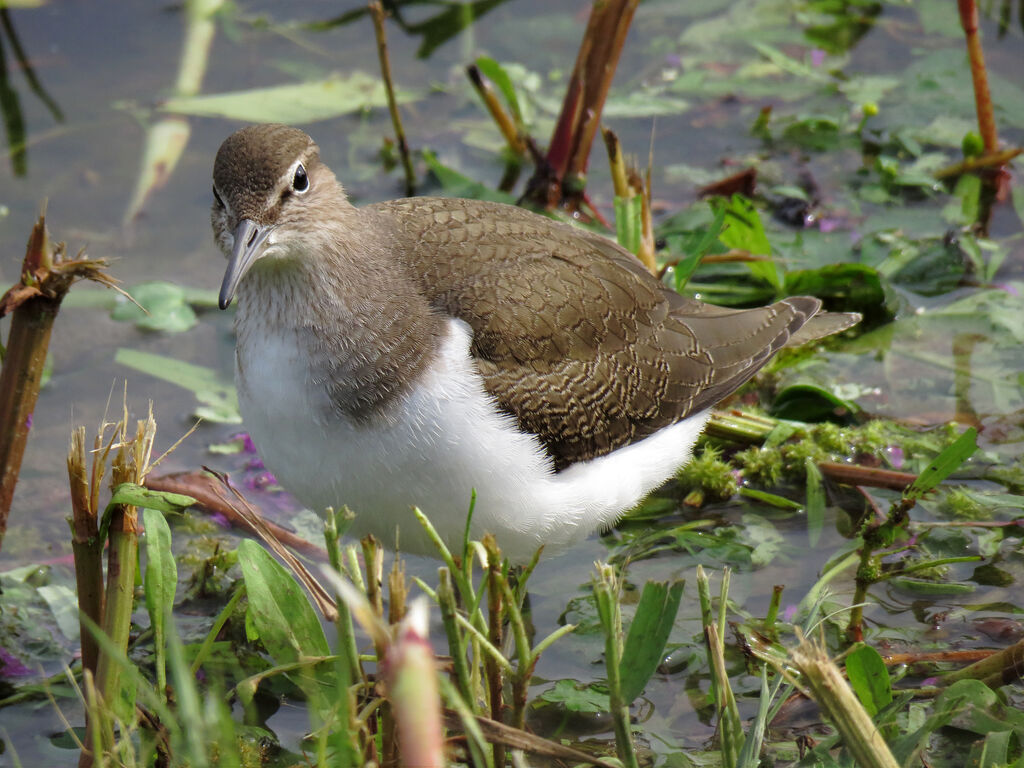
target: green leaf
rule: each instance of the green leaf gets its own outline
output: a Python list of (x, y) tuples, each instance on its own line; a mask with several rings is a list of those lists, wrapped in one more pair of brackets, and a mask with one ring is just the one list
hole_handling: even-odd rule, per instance
[(771, 254), (771, 248), (758, 213), (752, 202), (741, 195), (735, 194), (729, 201), (722, 198), (712, 201), (711, 205), (717, 217), (720, 210), (724, 211), (725, 225), (719, 236), (722, 242), (729, 247), (746, 251), (753, 255), (767, 256)]
[(977, 585), (964, 582), (938, 582), (930, 580), (899, 576), (888, 579), (888, 583), (897, 588), (922, 597), (939, 597), (972, 594), (977, 591)]
[(824, 524), (825, 502), (825, 495), (823, 485), (823, 476), (817, 464), (811, 457), (806, 457), (805, 462), (806, 478), (806, 512), (808, 527), (808, 534), (809, 544), (813, 548), (818, 545)]
[(669, 116), (676, 117), (689, 109), (690, 103), (683, 99), (668, 96), (659, 90), (649, 89), (639, 89), (620, 94), (614, 92), (608, 97), (601, 116), (606, 119), (615, 118), (636, 118), (662, 116)]
[(625, 641), (620, 668), (622, 697), (624, 702), (631, 702), (643, 692), (644, 687), (660, 662), (679, 607), (684, 581), (678, 580), (670, 583), (648, 581), (644, 586), (638, 606)]
[(780, 392), (772, 404), (771, 413), (775, 418), (807, 422), (818, 422), (829, 421), (841, 424), (849, 424), (860, 411), (859, 407), (853, 402), (840, 397), (827, 389), (811, 383), (803, 383), (790, 385)]
[(251, 622), (265, 648), (278, 665), (304, 664), (289, 676), (309, 696), (313, 709), (321, 710), (334, 700), (333, 682), (329, 674), (318, 675), (303, 663), (328, 657), (330, 651), (322, 626), (308, 598), (294, 578), (255, 541), (245, 540), (239, 544), (238, 551), (248, 598), (247, 622)]
[(711, 250), (720, 239), (724, 224), (727, 211), (725, 206), (718, 206), (716, 210), (713, 206), (714, 219), (696, 242), (686, 249), (687, 256), (675, 265), (673, 273), (675, 291), (681, 292), (691, 276), (696, 270), (704, 256)]
[[(724, 228), (719, 236), (722, 243), (731, 248), (745, 251), (755, 256), (771, 257), (771, 247), (764, 230), (762, 221), (752, 202), (741, 195), (736, 194), (728, 202), (722, 197), (711, 202), (717, 217), (719, 210), (724, 208), (725, 214)], [(754, 276), (767, 282), (778, 290), (782, 284), (782, 277), (774, 261), (768, 258), (764, 260), (747, 262), (747, 267)]]
[(119, 348), (115, 356), (115, 362), (192, 391), (203, 407), (197, 408), (195, 414), (201, 418), (219, 423), (241, 423), (236, 394), (233, 386), (222, 381), (213, 369), (188, 363), (172, 358), (128, 348)]
[(880, 655), (874, 648), (861, 644), (846, 657), (845, 665), (850, 684), (867, 711), (873, 718), (882, 709), (890, 704), (893, 698), (888, 671)]
[(495, 84), (505, 99), (511, 111), (516, 122), (521, 124), (523, 119), (518, 98), (512, 81), (507, 71), (495, 59), (485, 56), (481, 56), (476, 59), (476, 65), (482, 74)]
[[(383, 83), (379, 77), (357, 70), (344, 76), (334, 75), (324, 80), (208, 95), (170, 98), (160, 106), (165, 111), (191, 115), (220, 117), (247, 122), (281, 122), (290, 124), (309, 123), (367, 109), (387, 106), (387, 99)], [(418, 94), (397, 88), (395, 96), (399, 104), (420, 98)]]
[(607, 713), (610, 706), (608, 694), (595, 688), (591, 685), (585, 685), (569, 679), (563, 679), (556, 682), (554, 688), (547, 690), (537, 698), (541, 701), (561, 705), (568, 711), (588, 713)]
[(80, 625), (78, 617), (78, 604), (76, 592), (62, 584), (46, 584), (39, 586), (36, 590), (38, 594), (45, 602), (52, 614), (62, 634), (69, 639), (78, 640), (80, 636)]
[(238, 545), (239, 560), (244, 576), (249, 602), (249, 609), (263, 643), (277, 663), (293, 663), (304, 657), (329, 655), (329, 647), (321, 625), (305, 593), (284, 567), (275, 560), (255, 541), (245, 540)]
[(739, 495), (764, 503), (777, 508), (782, 509), (798, 511), (803, 509), (803, 505), (798, 502), (779, 495), (758, 489), (745, 486), (741, 486), (739, 490)]
[(492, 189), (452, 169), (440, 162), (435, 153), (425, 149), (422, 153), (423, 158), (431, 173), (443, 189), (446, 195), (514, 204), (515, 200), (512, 196)]
[(899, 299), (887, 282), (873, 267), (864, 264), (851, 263), (830, 265), (816, 269), (792, 271), (785, 275), (785, 293), (789, 295), (813, 295), (826, 301), (830, 311), (857, 311), (863, 315), (865, 324), (873, 325), (891, 320), (899, 307)]
[(177, 567), (171, 547), (171, 532), (163, 513), (147, 506), (143, 511), (145, 531), (146, 566), (144, 588), (146, 605), (154, 635), (158, 691), (163, 691), (166, 685), (166, 640), (167, 622), (172, 614), (177, 582)]
[(970, 426), (960, 437), (939, 454), (904, 493), (904, 498), (911, 499), (918, 499), (938, 485), (961, 466), (977, 449), (977, 430)]
[(953, 191), (953, 200), (943, 210), (943, 216), (949, 222), (962, 226), (970, 226), (978, 221), (980, 206), (980, 197), (982, 188), (981, 177), (968, 173), (960, 177)]
[(187, 301), (185, 289), (168, 282), (153, 281), (137, 285), (129, 291), (142, 308), (122, 297), (111, 313), (113, 320), (133, 322), (139, 329), (153, 331), (180, 332), (191, 328), (199, 322), (195, 313)]
[(640, 244), (642, 227), (641, 220), (642, 200), (639, 196), (627, 197), (615, 196), (614, 201), (616, 232), (616, 237), (618, 244), (630, 252), (636, 254)]
[(123, 483), (115, 488), (109, 504), (117, 504), (132, 505), (165, 513), (179, 513), (196, 503), (196, 499), (187, 495), (164, 491), (157, 491), (132, 483)]
[(179, 513), (196, 502), (194, 498), (181, 494), (162, 491), (153, 491), (147, 488), (131, 483), (123, 483), (115, 488), (101, 518), (98, 535), (100, 540), (105, 542), (114, 509), (119, 505), (129, 505), (157, 510), (164, 513)]

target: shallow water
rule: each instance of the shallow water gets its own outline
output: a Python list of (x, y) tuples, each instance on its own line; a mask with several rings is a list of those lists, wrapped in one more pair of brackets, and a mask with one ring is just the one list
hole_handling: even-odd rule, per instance
[[(25, 173), (18, 174), (14, 162), (0, 162), (0, 286), (15, 281), (26, 237), (44, 199), (52, 235), (112, 263), (110, 271), (129, 287), (144, 280), (166, 280), (194, 288), (217, 289), (224, 265), (211, 240), (208, 220), (211, 160), (221, 140), (239, 124), (218, 118), (190, 118), (191, 138), (177, 169), (133, 222), (122, 224), (139, 168), (144, 129), (155, 105), (172, 90), (181, 43), (181, 9), (136, 3), (56, 4), (7, 12), (37, 79), (65, 116), (57, 121), (8, 55), (6, 70), (26, 125)], [(35, 561), (53, 563), (52, 579), (66, 584), (70, 573), (64, 457), (71, 425), (97, 425), (108, 405), (118, 411), (123, 386), (137, 416), (151, 399), (159, 428), (158, 447), (166, 447), (191, 426), (194, 397), (183, 389), (116, 364), (115, 352), (124, 346), (213, 367), (228, 381), (234, 364), (230, 313), (202, 309), (198, 326), (179, 334), (145, 333), (83, 302), (60, 313), (51, 347), (53, 374), (40, 398), (0, 562), (0, 573)], [(861, 387), (854, 399), (871, 412), (934, 424), (971, 414), (993, 430), (981, 437), (1007, 461), (1019, 456), (1022, 350), (981, 322), (966, 343), (951, 332), (967, 321), (941, 315), (958, 297), (977, 295), (977, 287), (926, 299), (908, 291), (903, 316), (878, 345), (856, 344), (819, 358), (829, 377)], [(654, 120), (653, 179), (658, 210), (670, 214), (690, 204), (704, 177), (719, 178), (754, 160), (762, 164), (762, 183), (791, 184), (800, 173), (813, 175), (826, 206), (850, 233), (847, 250), (832, 239), (827, 260), (847, 260), (858, 235), (884, 215), (895, 215), (906, 229), (942, 235), (944, 195), (896, 208), (865, 203), (852, 210), (841, 187), (860, 159), (847, 149), (815, 154), (798, 147), (767, 147), (748, 130), (761, 107), (772, 103), (777, 113), (828, 111), (820, 94), (787, 93), (747, 72), (751, 88), (739, 94), (678, 90), (679, 109)], [(518, 62), (539, 75), (538, 102), (558, 98), (586, 20), (586, 5), (578, 2), (506, 2), (420, 60), (415, 55), (423, 40), (389, 25), (392, 68), (400, 85), (425, 94), (404, 109), (410, 144), (435, 150), (443, 162), (493, 188), (501, 177), (500, 141), (466, 81), (462, 67), (481, 52), (503, 62)], [(217, 32), (203, 91), (238, 90), (359, 69), (376, 74), (376, 53), (367, 19), (321, 32), (294, 24), (332, 17), (338, 5), (315, 1), (295, 7), (266, 2), (244, 4)], [(762, 39), (745, 29), (742, 16), (768, 4), (707, 2), (683, 11), (670, 1), (642, 4), (625, 49), (613, 98), (642, 91), (645, 83), (764, 65), (749, 42), (767, 42), (799, 59), (810, 46), (798, 31), (767, 24)], [(845, 71), (908, 78), (915, 64), (939, 53), (959, 62), (963, 42), (945, 32), (952, 9), (935, 1), (917, 8), (885, 6), (877, 23), (848, 52), (835, 54)], [(376, 110), (305, 125), (355, 200), (364, 202), (402, 195), (401, 173), (380, 166), (381, 137), (392, 132), (385, 111)], [(782, 583), (800, 596), (844, 540), (829, 526), (816, 551), (807, 551), (805, 525), (780, 525), (791, 549), (779, 562), (733, 576), (732, 598), (753, 615), (763, 615), (774, 583)], [(543, 564), (531, 582), (535, 623), (543, 636), (556, 625), (570, 598), (585, 593), (593, 560), (607, 555), (606, 543), (595, 539)], [(72, 763), (75, 754), (51, 745), (49, 735), (64, 730), (48, 705), (4, 709), (0, 766), (11, 765), (15, 750), (24, 765)], [(681, 672), (657, 678), (648, 689), (661, 739), (688, 747), (701, 746), (712, 734), (679, 691)], [(984, 20), (986, 53), (998, 93), (1011, 93), (1024, 53), (1020, 23), (999, 37), (994, 20)], [(208, 454), (205, 446), (228, 439), (239, 427), (206, 423), (165, 462), (165, 471), (194, 469), (204, 463), (235, 470), (237, 462)], [(537, 668), (539, 679), (599, 677), (598, 650), (585, 642), (553, 648)], [(691, 577), (697, 556), (652, 559), (632, 566), (629, 579)], [(651, 117), (608, 119), (630, 152), (646, 158), (652, 130)], [(911, 627), (923, 616), (963, 608), (953, 599), (917, 611), (870, 614), (878, 622)], [(596, 146), (588, 187), (600, 208), (611, 211), (603, 148)], [(1019, 291), (1024, 252), (1020, 238), (1010, 241), (998, 281)], [(1003, 140), (1024, 144), (1022, 104), (1005, 101), (1000, 115)], [(1005, 239), (1021, 230), (1020, 220), (1008, 204), (996, 210), (992, 235)], [(700, 632), (689, 586), (676, 633), (681, 639)], [(880, 123), (910, 121), (913, 105), (881, 102)], [(736, 521), (743, 507), (735, 503), (700, 514)], [(554, 115), (539, 108), (537, 138), (546, 141)], [(409, 570), (431, 580), (435, 564), (416, 559)], [(404, 18), (410, 27), (434, 10), (414, 6)], [(955, 100), (945, 111), (966, 122), (973, 116)], [(305, 719), (280, 728), (301, 734)], [(81, 721), (75, 703), (66, 710), (73, 724)], [(919, 120), (928, 125), (943, 109), (934, 109)], [(731, 21), (720, 12), (725, 6), (738, 15)], [(721, 45), (719, 60), (706, 50)]]

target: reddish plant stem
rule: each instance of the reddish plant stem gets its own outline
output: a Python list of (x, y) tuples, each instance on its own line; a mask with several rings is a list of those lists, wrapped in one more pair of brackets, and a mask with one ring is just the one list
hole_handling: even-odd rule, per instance
[(0, 371), (0, 548), (2, 543), (24, 452), (30, 432), (48, 347), (60, 300), (39, 296), (27, 301), (15, 310), (12, 316), (3, 367)]
[(961, 21), (965, 34), (974, 90), (979, 129), (987, 153), (992, 154), (998, 151), (998, 140), (982, 45), (978, 30), (979, 15), (975, 0), (957, 0)]
[(578, 210), (585, 200), (584, 192), (585, 178), (591, 147), (599, 126), (604, 105), (638, 0), (599, 0), (594, 3), (548, 150), (545, 163), (539, 163), (525, 197), (551, 210), (561, 204), (573, 211)]

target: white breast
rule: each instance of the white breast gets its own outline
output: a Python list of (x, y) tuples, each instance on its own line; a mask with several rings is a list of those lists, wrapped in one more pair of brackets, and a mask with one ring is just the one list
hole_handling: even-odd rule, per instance
[(497, 411), (469, 357), (471, 330), (462, 321), (452, 320), (438, 359), (384, 423), (361, 425), (331, 411), (325, 391), (314, 384), (295, 337), (288, 334), (252, 337), (239, 350), (238, 389), (243, 418), (266, 464), (286, 488), (314, 511), (347, 505), (358, 515), (351, 531), (357, 537), (371, 532), (390, 548), (396, 545), (405, 552), (435, 554), (411, 512), (413, 504), (423, 510), (451, 548), (460, 546), (473, 488), (477, 494), (472, 529), (474, 539), (493, 532), (503, 552), (515, 561), (526, 561), (542, 543), (546, 552), (560, 551), (598, 529), (608, 527), (689, 459), (690, 452), (707, 419), (708, 411), (694, 415), (645, 439), (600, 458), (576, 464), (555, 475), (537, 437), (519, 432), (513, 419)]

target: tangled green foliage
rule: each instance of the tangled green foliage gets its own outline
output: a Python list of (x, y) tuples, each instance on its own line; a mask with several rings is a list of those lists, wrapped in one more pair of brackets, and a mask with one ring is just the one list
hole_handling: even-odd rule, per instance
[(818, 463), (825, 461), (862, 463), (918, 473), (936, 455), (957, 437), (956, 424), (950, 424), (923, 433), (890, 421), (874, 420), (858, 426), (842, 427), (832, 423), (810, 424), (783, 423), (773, 431), (763, 445), (749, 448), (734, 454), (730, 461), (733, 468), (740, 470), (747, 481), (765, 487), (772, 487), (783, 481), (801, 483), (806, 480), (806, 459)]

